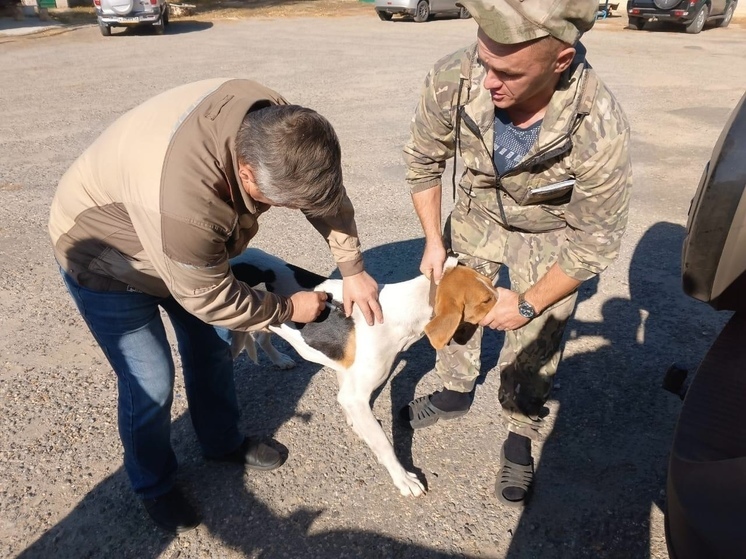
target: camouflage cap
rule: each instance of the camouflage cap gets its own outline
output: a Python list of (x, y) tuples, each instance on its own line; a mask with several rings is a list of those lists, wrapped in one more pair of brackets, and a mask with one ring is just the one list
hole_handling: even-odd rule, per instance
[(569, 44), (575, 44), (583, 33), (591, 29), (596, 20), (598, 8), (598, 0), (459, 0), (457, 5), (461, 5), (468, 10), (484, 33), (498, 44), (516, 44), (551, 35)]

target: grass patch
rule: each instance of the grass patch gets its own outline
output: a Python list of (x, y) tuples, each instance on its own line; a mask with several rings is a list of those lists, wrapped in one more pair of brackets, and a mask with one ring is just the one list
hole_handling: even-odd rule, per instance
[(96, 16), (93, 6), (87, 7), (78, 6), (76, 7), (67, 9), (57, 10), (50, 9), (49, 14), (52, 19), (60, 23), (68, 25), (78, 25), (92, 23), (96, 23)]
[(191, 2), (186, 3), (196, 4), (195, 15), (205, 14), (217, 18), (241, 18), (257, 16), (323, 16), (348, 15), (364, 13), (372, 13), (370, 4), (365, 4), (357, 0), (198, 0)]

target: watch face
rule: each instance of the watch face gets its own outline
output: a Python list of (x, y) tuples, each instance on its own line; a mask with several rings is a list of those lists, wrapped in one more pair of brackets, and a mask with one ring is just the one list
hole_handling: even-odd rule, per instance
[(520, 301), (518, 308), (519, 312), (523, 317), (528, 318), (534, 318), (535, 314), (533, 307), (529, 303), (525, 301)]

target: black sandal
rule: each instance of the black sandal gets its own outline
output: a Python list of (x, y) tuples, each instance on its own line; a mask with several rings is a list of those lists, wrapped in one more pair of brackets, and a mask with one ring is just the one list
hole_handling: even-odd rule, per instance
[[(495, 494), (500, 502), (509, 506), (518, 507), (524, 506), (528, 498), (532, 484), (534, 471), (532, 457), (530, 465), (522, 465), (512, 462), (506, 458), (504, 449), (501, 449), (501, 464), (500, 471), (495, 486)], [(509, 488), (516, 488), (524, 490), (523, 498), (516, 500), (512, 500), (505, 497), (504, 491)]]
[(415, 399), (408, 404), (409, 424), (414, 429), (427, 427), (436, 423), (440, 419), (448, 420), (463, 416), (468, 413), (469, 409), (453, 411), (448, 412), (437, 408), (431, 401), (431, 395), (426, 395)]

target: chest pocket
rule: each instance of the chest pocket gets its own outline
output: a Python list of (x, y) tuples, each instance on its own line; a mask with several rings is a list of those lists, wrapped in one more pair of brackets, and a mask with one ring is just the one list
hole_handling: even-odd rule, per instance
[(574, 178), (567, 178), (569, 179), (560, 180), (527, 189), (522, 198), (517, 202), (521, 205), (526, 205), (545, 204), (549, 203), (556, 204), (562, 204), (569, 201), (573, 188), (576, 182)]
[(562, 205), (569, 202), (576, 181), (566, 147), (563, 154), (557, 157), (551, 158), (533, 167), (517, 176), (518, 181), (524, 180), (523, 187), (514, 198), (520, 206), (539, 205)]

